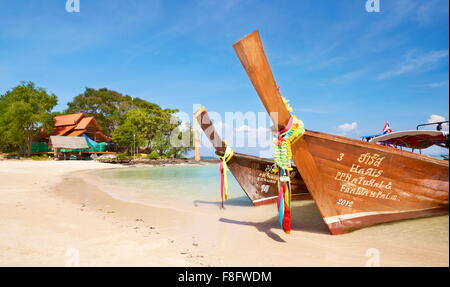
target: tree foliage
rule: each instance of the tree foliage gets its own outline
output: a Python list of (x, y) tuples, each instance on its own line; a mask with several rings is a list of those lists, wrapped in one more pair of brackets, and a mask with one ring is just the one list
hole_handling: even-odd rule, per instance
[(133, 146), (142, 146), (146, 144), (147, 140), (147, 135), (150, 129), (152, 121), (151, 117), (145, 110), (141, 109), (133, 109), (127, 112), (124, 122), (113, 131), (112, 136), (114, 141), (120, 146), (125, 147), (129, 152)]
[(186, 155), (186, 153), (193, 149), (193, 132), (190, 124), (186, 123), (181, 123), (177, 128), (172, 131), (170, 139), (170, 146), (166, 152), (166, 156), (167, 155), (174, 158), (178, 158)]
[(148, 152), (155, 152), (162, 156), (179, 157), (191, 149), (191, 144), (185, 142), (181, 145), (175, 141), (186, 137), (186, 131), (190, 133), (190, 129), (178, 130), (181, 122), (173, 116), (179, 111), (175, 109), (163, 109), (158, 105), (139, 98), (134, 98), (105, 88), (99, 89), (86, 88), (84, 92), (75, 97), (68, 105), (67, 110), (63, 113), (58, 112), (50, 113), (57, 102), (57, 97), (53, 94), (48, 95), (45, 89), (37, 87), (31, 82), (23, 82), (4, 95), (0, 97), (0, 151), (18, 151), (22, 154), (29, 154), (31, 141), (38, 133), (41, 128), (47, 132), (51, 132), (53, 123), (53, 116), (59, 114), (77, 113), (82, 112), (89, 116), (94, 116), (105, 134), (112, 136), (113, 140), (124, 150), (130, 152), (134, 145)]
[(130, 110), (127, 114), (124, 121), (113, 133), (113, 140), (128, 151), (132, 150), (134, 146), (145, 148), (147, 152), (159, 154), (160, 157), (180, 157), (190, 150), (192, 145), (190, 127), (180, 130), (180, 126), (181, 122), (172, 115), (172, 111), (161, 110), (162, 112), (156, 115), (148, 113), (144, 108)]
[(37, 134), (41, 128), (45, 131), (51, 131), (53, 123), (51, 111), (57, 103), (57, 97), (53, 94), (48, 94), (44, 88), (38, 87), (32, 82), (22, 82), (17, 86), (0, 97), (0, 150), (5, 151), (17, 151), (22, 155), (29, 155), (30, 151), (31, 141)]
[[(145, 119), (148, 126), (147, 131), (147, 135), (151, 140), (158, 130), (165, 132), (174, 128), (170, 121), (172, 115), (179, 111), (175, 109), (163, 109), (158, 105), (139, 98), (135, 98), (104, 88), (98, 89), (86, 88), (84, 93), (75, 97), (72, 102), (68, 102), (68, 108), (65, 113), (76, 113), (83, 112), (89, 116), (94, 116), (99, 124), (103, 129), (104, 134), (111, 136), (114, 130), (125, 123), (128, 117), (143, 116), (136, 114), (128, 114), (129, 111), (138, 109), (145, 112), (149, 117)], [(131, 128), (128, 123), (128, 128)]]
[(84, 92), (73, 99), (73, 101), (68, 103), (68, 108), (65, 112), (69, 114), (82, 112), (89, 116), (94, 116), (106, 135), (111, 135), (115, 128), (122, 124), (124, 117), (128, 110), (133, 109), (133, 99), (129, 96), (104, 88), (98, 89), (86, 88)]
[[(77, 96), (68, 105), (67, 113), (76, 113), (83, 112), (90, 116), (94, 116), (101, 127), (102, 127), (105, 134), (110, 135), (117, 144), (129, 152), (135, 145), (149, 151), (156, 151), (161, 155), (166, 154), (172, 147), (169, 139), (172, 133), (179, 125), (180, 121), (174, 119), (174, 114), (179, 111), (176, 109), (163, 109), (158, 105), (139, 98), (134, 98), (105, 88), (99, 89), (86, 88), (84, 93)], [(181, 150), (176, 149), (171, 152), (175, 155), (180, 154)]]

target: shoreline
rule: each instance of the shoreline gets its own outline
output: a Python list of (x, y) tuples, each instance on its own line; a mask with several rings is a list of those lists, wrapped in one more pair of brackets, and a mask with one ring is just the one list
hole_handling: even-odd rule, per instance
[(105, 158), (101, 159), (95, 159), (94, 161), (103, 163), (120, 164), (128, 166), (163, 166), (186, 165), (190, 165), (194, 166), (215, 164), (219, 163), (219, 160), (203, 160), (197, 161), (193, 159), (182, 158), (182, 159), (175, 158), (153, 159), (140, 158), (134, 159), (129, 158), (127, 159)]
[(313, 202), (296, 202), (293, 208), (293, 232), (288, 236), (279, 229), (276, 214), (276, 206), (244, 207), (229, 205), (224, 211), (213, 205), (201, 205), (185, 210), (177, 206), (159, 207), (120, 200), (103, 191), (94, 182), (90, 182), (87, 175), (93, 170), (131, 167), (92, 162), (58, 161), (9, 161), (0, 161), (1, 194), (0, 205), (0, 262), (0, 266), (63, 266), (67, 264), (67, 250), (79, 250), (80, 266), (364, 266), (369, 258), (366, 253), (371, 247), (380, 251), (380, 266), (448, 266), (448, 215), (403, 221), (379, 225), (338, 236), (330, 236)]

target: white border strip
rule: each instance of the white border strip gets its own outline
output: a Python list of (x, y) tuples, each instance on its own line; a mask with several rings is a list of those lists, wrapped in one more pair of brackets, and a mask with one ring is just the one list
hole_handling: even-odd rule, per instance
[(339, 215), (337, 216), (325, 217), (323, 218), (327, 225), (328, 224), (335, 223), (341, 221), (355, 218), (374, 215), (389, 214), (404, 213), (409, 212), (422, 211), (427, 210), (436, 209), (439, 207), (437, 207), (433, 208), (415, 209), (410, 210), (394, 211), (383, 211), (363, 212), (355, 213)]
[(277, 196), (271, 196), (273, 197), (268, 197), (260, 199), (254, 200), (253, 199), (254, 204), (255, 202), (259, 202), (272, 199), (277, 198), (279, 197)]
[(413, 136), (424, 135), (435, 136), (444, 135), (444, 136), (449, 133), (445, 131), (429, 130), (406, 130), (408, 131), (403, 131), (388, 133), (387, 134), (372, 138), (372, 139), (368, 141), (374, 143), (381, 141), (385, 141), (390, 139), (397, 138), (405, 136)]
[[(279, 197), (277, 196), (270, 196), (272, 197), (267, 197), (251, 201), (254, 203), (257, 202), (266, 201), (264, 200), (269, 200), (274, 199)], [(297, 194), (292, 194), (293, 197), (297, 195), (305, 194), (309, 194), (307, 193), (295, 193)]]

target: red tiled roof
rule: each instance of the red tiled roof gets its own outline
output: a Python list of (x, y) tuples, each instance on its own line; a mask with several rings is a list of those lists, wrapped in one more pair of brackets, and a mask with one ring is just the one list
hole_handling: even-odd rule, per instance
[(80, 130), (75, 130), (71, 132), (68, 134), (66, 135), (69, 136), (79, 136), (83, 134), (83, 133), (87, 131), (84, 129)]
[(93, 116), (87, 117), (82, 113), (75, 114), (63, 115), (54, 117), (55, 125), (52, 135), (55, 136), (79, 136), (86, 132), (90, 125), (94, 125), (94, 129), (97, 140), (100, 139), (104, 141), (110, 142), (112, 139), (104, 134), (100, 131), (100, 127)]
[(84, 115), (83, 113), (75, 113), (77, 114), (72, 114), (56, 116), (54, 118), (55, 123), (55, 127), (71, 125), (76, 125)]
[(75, 128), (75, 125), (73, 125), (69, 126), (55, 127), (53, 132), (52, 135), (57, 136), (62, 136), (69, 132)]
[(113, 139), (109, 137), (104, 134), (100, 131), (96, 131), (96, 136), (100, 138), (104, 141), (107, 142), (111, 142), (112, 140)]
[(81, 119), (75, 128), (77, 130), (82, 129), (86, 129), (91, 122), (93, 122), (97, 129), (99, 129), (99, 127), (94, 117), (83, 117), (85, 118)]

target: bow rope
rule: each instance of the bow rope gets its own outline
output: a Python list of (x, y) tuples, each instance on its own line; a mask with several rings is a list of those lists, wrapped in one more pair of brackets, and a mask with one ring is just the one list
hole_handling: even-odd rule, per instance
[[(303, 122), (292, 115), (287, 126), (283, 129), (277, 132), (276, 133), (273, 138), (273, 151), (276, 167), (274, 171), (278, 173), (278, 188), (279, 190), (277, 203), (279, 223), (285, 233), (290, 233), (290, 216), (291, 192), (290, 171), (292, 171), (292, 154), (291, 145), (297, 140), (302, 137), (305, 131)], [(287, 100), (283, 97), (282, 98), (289, 112), (292, 112), (292, 108), (289, 105)]]
[(221, 194), (222, 204), (222, 208), (224, 208), (224, 200), (228, 200), (228, 171), (229, 169), (227, 163), (233, 156), (234, 153), (232, 149), (228, 146), (226, 142), (225, 141), (226, 148), (223, 156), (217, 155), (221, 161), (220, 164), (219, 171), (220, 169), (221, 179), (220, 190)]

